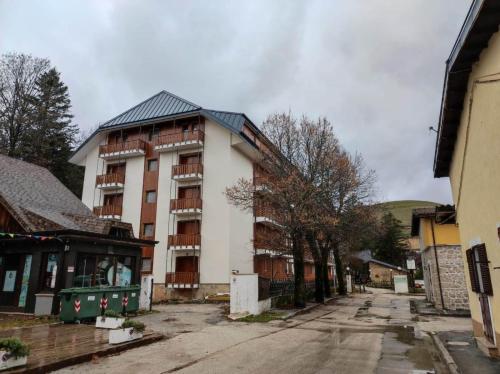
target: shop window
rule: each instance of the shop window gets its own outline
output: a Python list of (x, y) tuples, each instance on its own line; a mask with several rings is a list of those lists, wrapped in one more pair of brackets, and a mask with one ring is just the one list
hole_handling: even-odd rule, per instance
[(156, 201), (156, 191), (152, 190), (151, 191), (147, 191), (145, 195), (145, 202), (148, 203), (155, 203)]
[(42, 258), (41, 279), (41, 289), (46, 290), (50, 290), (56, 288), (56, 280), (58, 269), (59, 254), (55, 253), (44, 253)]
[(133, 258), (129, 256), (125, 257), (118, 257), (116, 268), (116, 275), (115, 286), (127, 286), (131, 285), (133, 272)]
[(110, 286), (126, 286), (132, 284), (134, 277), (134, 258), (130, 256), (107, 256), (103, 255), (99, 256), (95, 255), (80, 254), (78, 257), (75, 276), (73, 284), (74, 287)]

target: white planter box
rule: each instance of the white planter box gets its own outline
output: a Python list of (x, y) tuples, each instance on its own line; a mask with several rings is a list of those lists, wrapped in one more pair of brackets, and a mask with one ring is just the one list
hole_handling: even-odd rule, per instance
[(128, 328), (111, 330), (109, 332), (109, 344), (119, 344), (124, 342), (131, 341), (138, 339), (140, 339), (144, 336), (142, 332), (134, 332), (132, 327)]
[(96, 319), (96, 328), (111, 329), (115, 329), (120, 328), (122, 324), (125, 320), (125, 318), (104, 317), (98, 316)]
[(1, 371), (15, 367), (26, 365), (27, 361), (27, 356), (17, 358), (13, 357), (11, 357), (7, 358), (9, 354), (5, 351), (0, 351), (0, 371)]

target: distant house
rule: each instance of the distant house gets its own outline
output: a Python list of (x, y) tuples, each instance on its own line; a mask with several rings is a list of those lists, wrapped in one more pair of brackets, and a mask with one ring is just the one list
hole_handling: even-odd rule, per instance
[(422, 208), (413, 210), (412, 235), (418, 236), (419, 240), (426, 294), (428, 300), (434, 304), (437, 309), (462, 310), (468, 310), (469, 306), (464, 274), (464, 268), (460, 243), (460, 236), (455, 220), (455, 209), (451, 206), (442, 206), (433, 208)]
[(500, 108), (498, 104), (500, 100), (500, 6), (497, 0), (474, 0), (446, 63), (446, 70), (434, 162), (434, 177), (450, 177), (453, 200), (456, 207), (456, 220), (459, 228), (463, 254), (467, 269), (466, 278), (474, 334), (483, 350), (493, 356), (500, 356), (500, 194)]
[[(394, 282), (394, 275), (407, 275), (408, 271), (402, 267), (390, 264), (373, 258), (370, 250), (363, 250), (352, 257), (351, 262), (354, 266), (354, 270), (359, 273), (367, 273), (370, 283), (375, 286), (393, 286)], [(363, 264), (361, 268), (360, 263)]]
[(37, 306), (37, 295), (42, 295), (51, 312), (57, 312), (59, 308), (57, 293), (61, 289), (75, 286), (80, 287), (108, 285), (119, 285), (140, 284), (141, 246), (154, 246), (154, 242), (134, 238), (131, 225), (127, 223), (99, 219), (75, 196), (46, 169), (25, 162), (0, 155), (0, 311), (33, 313)]

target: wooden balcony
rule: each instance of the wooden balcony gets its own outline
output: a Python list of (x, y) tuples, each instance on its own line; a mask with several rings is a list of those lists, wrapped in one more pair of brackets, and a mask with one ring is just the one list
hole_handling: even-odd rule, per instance
[(196, 164), (188, 164), (176, 165), (172, 166), (172, 179), (180, 181), (190, 181), (201, 180), (203, 175), (203, 164), (200, 163)]
[(272, 207), (265, 205), (257, 205), (254, 210), (254, 212), (256, 223), (260, 223), (267, 224), (274, 226), (282, 226), (279, 224), (279, 220), (277, 212)]
[(103, 190), (108, 190), (121, 189), (124, 187), (125, 179), (125, 175), (121, 173), (113, 173), (109, 174), (98, 175), (96, 178), (96, 187)]
[(202, 210), (202, 199), (198, 198), (185, 198), (183, 199), (171, 199), (170, 204), (170, 212), (174, 214), (182, 215), (197, 214), (201, 214)]
[(202, 146), (204, 141), (204, 132), (200, 130), (195, 130), (193, 131), (182, 131), (170, 134), (161, 135), (156, 138), (154, 142), (154, 147), (155, 151), (162, 152), (184, 149), (197, 148)]
[(106, 206), (102, 206), (94, 207), (93, 211), (95, 215), (96, 215), (100, 218), (107, 219), (121, 219), (122, 213), (122, 206), (118, 205), (104, 205)]
[(146, 149), (146, 142), (140, 139), (103, 145), (99, 146), (99, 157), (108, 160), (129, 158), (131, 157), (144, 156)]
[(199, 288), (199, 272), (173, 272), (166, 274), (166, 282), (169, 288)]
[(201, 234), (177, 234), (175, 235), (168, 235), (168, 247), (172, 249), (199, 249), (201, 244)]

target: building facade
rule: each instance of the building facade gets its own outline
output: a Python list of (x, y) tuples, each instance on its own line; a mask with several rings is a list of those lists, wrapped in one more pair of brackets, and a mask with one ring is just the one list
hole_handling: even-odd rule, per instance
[(434, 304), (435, 308), (449, 310), (469, 310), (468, 294), (465, 282), (464, 265), (461, 248), (459, 232), (455, 222), (455, 211), (451, 206), (413, 209), (412, 234), (418, 235), (427, 300)]
[(100, 126), (96, 132), (75, 152), (70, 161), (86, 168), (82, 201), (100, 217), (131, 222), (136, 235), (145, 239), (153, 239), (159, 242), (154, 251), (144, 248), (142, 255), (142, 274), (154, 274), (154, 299), (179, 298), (200, 298), (210, 294), (228, 292), (231, 272), (248, 273), (256, 272), (267, 277), (288, 277), (292, 270), (289, 257), (273, 253), (272, 248), (262, 248), (260, 237), (267, 235), (278, 227), (268, 209), (257, 209), (253, 212), (245, 211), (230, 204), (224, 193), (226, 188), (232, 186), (240, 179), (259, 181), (259, 170), (255, 165), (266, 140), (259, 130), (244, 114), (208, 110), (167, 92), (162, 91)]
[(500, 36), (498, 31), (500, 20), (500, 7), (497, 1), (487, 0), (475, 0), (472, 5), (447, 63), (434, 164), (434, 177), (449, 177), (456, 210), (456, 220), (459, 227), (466, 277), (474, 333), (480, 346), (491, 355), (499, 355), (500, 341), (500, 248), (499, 228), (500, 224), (500, 199), (498, 195), (500, 188), (500, 127), (497, 122), (500, 117)]
[(32, 313), (36, 311), (42, 314), (59, 313), (59, 304), (58, 293), (61, 289), (73, 287), (106, 286), (125, 286), (140, 284), (140, 265), (141, 247), (154, 246), (155, 242), (133, 238), (131, 225), (123, 222), (101, 220), (94, 216), (91, 211), (58, 180), (48, 170), (25, 162), (0, 155), (0, 241), (0, 311), (11, 312)]

